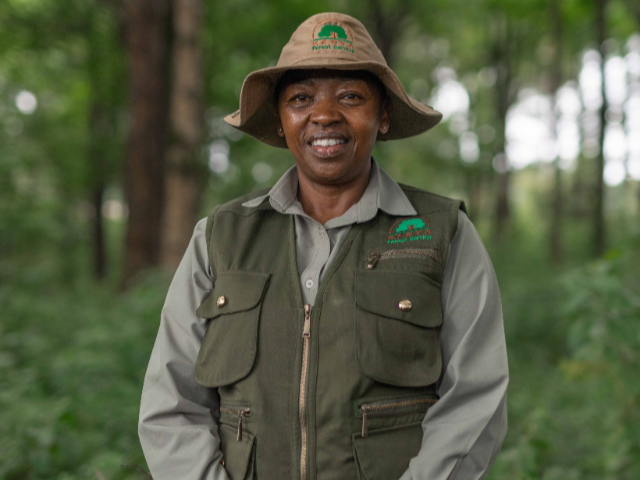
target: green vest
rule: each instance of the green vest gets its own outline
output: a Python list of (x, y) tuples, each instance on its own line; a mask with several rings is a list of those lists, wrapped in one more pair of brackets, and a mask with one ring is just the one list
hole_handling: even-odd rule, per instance
[(422, 421), (428, 408), (438, 400), (435, 386), (443, 371), (438, 333), (442, 322), (441, 287), (449, 244), (455, 233), (459, 208), (465, 204), (408, 186), (400, 185), (419, 215), (412, 217), (391, 216), (380, 210), (372, 221), (353, 225), (336, 258), (322, 277), (313, 309), (304, 305), (296, 262), (294, 217), (276, 212), (267, 201), (254, 208), (242, 207), (242, 202), (267, 192), (259, 191), (215, 208), (209, 216), (206, 229), (210, 266), (215, 283), (196, 313), (209, 322), (197, 359), (195, 374), (198, 384), (219, 389), (220, 411), (212, 412), (219, 426), (223, 463), (231, 480), (255, 479), (266, 480), (393, 480), (400, 477), (421, 448)]

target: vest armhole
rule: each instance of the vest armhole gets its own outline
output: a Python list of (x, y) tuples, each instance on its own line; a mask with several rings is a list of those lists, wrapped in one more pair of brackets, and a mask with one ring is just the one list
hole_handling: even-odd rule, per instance
[(457, 231), (458, 223), (458, 213), (460, 209), (466, 214), (467, 212), (465, 203), (461, 200), (454, 200), (450, 212), (450, 218), (451, 226), (450, 231), (451, 231), (450, 235), (449, 242), (451, 242), (455, 235)]
[(209, 262), (209, 266), (212, 276), (214, 271), (213, 259), (211, 257), (211, 250), (212, 232), (214, 221), (215, 215), (222, 205), (217, 205), (219, 206), (214, 207), (208, 217), (205, 230), (205, 237), (206, 241), (207, 251)]

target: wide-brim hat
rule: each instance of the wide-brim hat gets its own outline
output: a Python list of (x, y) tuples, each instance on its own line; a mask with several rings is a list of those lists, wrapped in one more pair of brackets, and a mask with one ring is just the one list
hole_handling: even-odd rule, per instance
[(395, 73), (389, 68), (384, 57), (361, 22), (348, 15), (337, 13), (322, 13), (311, 16), (298, 27), (282, 50), (277, 66), (252, 71), (244, 80), (241, 91), (239, 110), (223, 118), (228, 124), (270, 145), (287, 148), (286, 140), (278, 134), (274, 115), (275, 109), (274, 91), (280, 77), (289, 70), (323, 69), (346, 70), (365, 70), (377, 76), (385, 87), (390, 101), (390, 124), (386, 133), (377, 135), (377, 139), (383, 141), (410, 137), (424, 132), (435, 126), (442, 118), (442, 113), (409, 97)]

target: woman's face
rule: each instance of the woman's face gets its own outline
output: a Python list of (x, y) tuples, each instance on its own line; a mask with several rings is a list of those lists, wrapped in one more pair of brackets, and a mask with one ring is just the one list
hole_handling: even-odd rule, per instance
[(346, 71), (318, 70), (303, 73), (286, 82), (278, 97), (278, 127), (283, 127), (280, 135), (285, 137), (289, 148), (297, 162), (299, 173), (313, 183), (327, 185), (338, 185), (348, 183), (359, 176), (369, 172), (369, 160), (378, 132), (385, 133), (389, 124), (388, 108), (378, 85), (369, 77)]

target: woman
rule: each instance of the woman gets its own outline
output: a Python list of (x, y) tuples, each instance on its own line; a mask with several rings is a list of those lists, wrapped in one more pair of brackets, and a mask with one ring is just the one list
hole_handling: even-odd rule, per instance
[(437, 124), (442, 114), (409, 98), (361, 23), (345, 14), (322, 13), (303, 22), (284, 48), (277, 66), (250, 73), (243, 84), (239, 110), (224, 120), (269, 145), (289, 148), (296, 162), (270, 190), (259, 191), (214, 208), (208, 218), (200, 221), (169, 290), (142, 394), (139, 436), (154, 479), (283, 479), (454, 480), (483, 479), (499, 450), (506, 431), (507, 363), (499, 291), (491, 263), (462, 203), (394, 182), (370, 157), (375, 140), (399, 139), (422, 133)]

